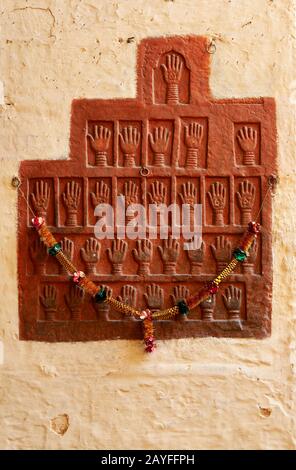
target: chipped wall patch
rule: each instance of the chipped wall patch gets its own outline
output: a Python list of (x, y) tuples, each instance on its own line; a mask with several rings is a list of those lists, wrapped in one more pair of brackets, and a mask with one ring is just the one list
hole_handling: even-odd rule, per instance
[(59, 435), (63, 436), (67, 431), (69, 427), (70, 422), (69, 421), (69, 416), (66, 414), (60, 414), (50, 420), (50, 427), (52, 431)]

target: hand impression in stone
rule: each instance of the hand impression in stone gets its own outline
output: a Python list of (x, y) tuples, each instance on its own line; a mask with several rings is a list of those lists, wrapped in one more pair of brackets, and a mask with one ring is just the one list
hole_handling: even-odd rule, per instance
[(45, 273), (46, 262), (48, 258), (48, 251), (46, 246), (40, 238), (38, 236), (38, 238), (34, 240), (29, 249), (30, 251), (30, 256), (34, 265), (34, 269), (35, 273), (40, 275), (44, 275)]
[(208, 192), (208, 195), (210, 200), (214, 215), (214, 225), (223, 226), (224, 224), (224, 216), (223, 214), (226, 202), (226, 190), (223, 184), (219, 182), (214, 182), (216, 183), (211, 184), (210, 189)]
[(163, 72), (164, 79), (167, 85), (167, 104), (179, 104), (179, 85), (182, 75), (183, 63), (181, 59), (178, 55), (172, 53), (166, 56), (166, 64), (161, 65)]
[(45, 285), (43, 292), (43, 295), (40, 296), (40, 300), (44, 308), (45, 312), (46, 320), (55, 320), (55, 318), (57, 311), (57, 291), (55, 286), (51, 285)]
[(121, 149), (123, 153), (124, 157), (124, 167), (135, 167), (135, 158), (136, 154), (140, 141), (140, 132), (136, 127), (128, 126), (129, 127), (124, 127), (119, 135)]
[(134, 286), (130, 285), (124, 285), (121, 290), (121, 295), (117, 297), (119, 301), (122, 302), (131, 307), (136, 307), (137, 301), (137, 290)]
[(162, 308), (164, 301), (164, 293), (163, 289), (159, 286), (155, 284), (147, 285), (147, 289), (145, 294), (144, 295), (145, 298), (148, 306), (150, 310), (155, 311), (155, 310), (159, 310)]
[(115, 239), (112, 243), (112, 249), (108, 248), (107, 250), (107, 254), (109, 259), (112, 264), (112, 274), (117, 275), (122, 274), (123, 264), (126, 258), (128, 247), (128, 245), (126, 241), (119, 239)]
[(216, 297), (214, 294), (212, 297), (212, 295), (200, 303), (201, 312), (202, 314), (202, 320), (211, 321), (213, 320), (213, 316), (216, 303)]
[(96, 265), (99, 261), (101, 245), (100, 244), (97, 239), (91, 237), (91, 238), (87, 239), (85, 243), (85, 247), (81, 247), (81, 256), (86, 265), (86, 270), (87, 274), (95, 274), (96, 272)]
[(85, 295), (84, 290), (79, 287), (75, 285), (71, 285), (69, 291), (65, 296), (66, 303), (71, 313), (71, 319), (74, 320), (81, 320), (81, 313), (82, 307), (84, 300)]
[[(97, 319), (99, 320), (103, 319), (106, 321), (110, 320), (109, 319), (110, 304), (106, 302), (96, 302), (93, 299), (93, 303), (97, 314)], [(104, 285), (100, 285), (99, 287), (100, 289), (104, 289), (106, 290), (107, 298), (112, 296), (112, 290), (113, 289), (108, 286)]]
[[(66, 257), (71, 261), (73, 261), (74, 251), (74, 242), (71, 240), (65, 237), (64, 239), (60, 241), (61, 248)], [(60, 264), (59, 270), (60, 268), (60, 274), (68, 274), (67, 271), (64, 266)]]
[(37, 215), (41, 217), (46, 218), (47, 211), (50, 197), (50, 188), (47, 182), (42, 180), (41, 181), (37, 181), (35, 187), (35, 191), (31, 193), (31, 197), (33, 205), (33, 207)]
[(240, 317), (240, 312), (242, 300), (242, 293), (241, 289), (231, 285), (227, 288), (225, 290), (224, 294), (222, 295), (226, 309), (227, 309), (228, 313), (230, 319), (239, 319)]
[(163, 183), (164, 182), (158, 181), (154, 181), (150, 186), (150, 192), (148, 192), (148, 196), (150, 204), (154, 204), (158, 206), (161, 204), (165, 204), (166, 201), (167, 189)]
[(187, 250), (187, 255), (190, 261), (191, 267), (191, 274), (193, 275), (200, 274), (205, 252), (205, 244), (203, 241), (199, 249), (189, 250)]
[[(170, 295), (174, 305), (176, 305), (181, 301), (185, 300), (189, 297), (190, 293), (189, 289), (186, 287), (182, 285), (178, 285), (173, 288), (173, 294)], [(184, 315), (180, 314), (179, 317), (181, 320), (186, 321), (187, 319), (187, 315)]]
[(111, 130), (101, 125), (94, 125), (94, 136), (88, 132), (87, 136), (90, 138), (91, 146), (95, 153), (95, 165), (98, 166), (103, 167), (107, 166), (107, 154), (110, 143), (111, 134)]
[(153, 247), (152, 242), (148, 239), (145, 239), (141, 240), (137, 240), (136, 244), (137, 248), (133, 249), (133, 253), (134, 257), (138, 264), (138, 274), (141, 275), (146, 275), (150, 274), (150, 265), (152, 258), (152, 253)]
[(176, 273), (176, 267), (177, 261), (180, 251), (180, 245), (178, 241), (171, 236), (169, 236), (167, 240), (163, 240), (163, 247), (159, 246), (158, 247), (160, 254), (164, 267), (164, 274), (171, 275)]
[(76, 181), (71, 181), (67, 183), (65, 192), (62, 194), (65, 207), (67, 212), (66, 225), (69, 226), (77, 226), (77, 213), (81, 195), (81, 187)]
[(130, 206), (138, 203), (139, 195), (138, 197), (139, 189), (138, 187), (133, 181), (129, 180), (130, 181), (125, 181), (124, 186), (124, 193), (123, 195), (125, 199), (125, 207), (127, 211), (126, 218), (127, 222), (131, 221), (132, 220), (134, 216), (134, 212)]
[(193, 122), (186, 126), (185, 127), (185, 144), (187, 148), (186, 167), (191, 168), (197, 168), (199, 164), (199, 154), (203, 136), (203, 126), (197, 122)]
[(252, 209), (254, 205), (255, 199), (256, 188), (252, 183), (247, 180), (244, 181), (239, 184), (239, 191), (235, 194), (237, 194), (238, 202), (241, 212), (241, 219), (242, 225), (246, 225), (252, 221)]
[(221, 235), (223, 236), (218, 236), (215, 241), (215, 245), (213, 244), (212, 243), (211, 248), (212, 252), (217, 264), (217, 272), (220, 272), (227, 266), (231, 259), (232, 255), (232, 249), (231, 242), (227, 240), (226, 236)]
[(167, 152), (169, 142), (170, 134), (169, 130), (166, 128), (161, 126), (154, 129), (149, 135), (149, 139), (150, 145), (154, 155), (154, 166), (165, 166), (165, 156)]
[(243, 158), (243, 163), (246, 165), (255, 165), (255, 151), (257, 144), (257, 131), (252, 128), (247, 126), (243, 126), (237, 133), (237, 138), (240, 146), (244, 153)]
[(91, 192), (90, 194), (92, 203), (94, 207), (95, 207), (100, 204), (105, 204), (109, 203), (110, 193), (110, 189), (107, 184), (104, 181), (100, 180), (102, 181), (96, 183), (95, 192)]

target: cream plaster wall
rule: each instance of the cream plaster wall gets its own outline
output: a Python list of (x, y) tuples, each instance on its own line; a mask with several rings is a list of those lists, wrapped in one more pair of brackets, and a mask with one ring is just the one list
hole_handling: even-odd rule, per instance
[[(0, 105), (1, 133), (0, 239), (1, 311), (0, 332), (5, 357), (1, 366), (0, 404), (1, 408), (0, 447), (7, 449), (84, 449), (88, 448), (207, 449), (296, 449), (295, 373), (296, 353), (296, 314), (291, 285), (295, 278), (295, 157), (296, 70), (293, 53), (295, 45), (295, 2), (291, 0), (80, 0), (2, 0), (0, 8), (1, 40)], [(277, 103), (277, 116), (280, 183), (274, 203), (274, 278), (273, 335), (265, 341), (217, 339), (196, 339), (160, 342), (156, 354), (144, 355), (140, 342), (119, 341), (78, 344), (49, 344), (18, 341), (18, 326), (16, 244), (16, 192), (10, 186), (11, 177), (16, 174), (20, 160), (41, 158), (64, 159), (68, 153), (70, 101), (75, 97), (122, 97), (135, 95), (135, 60), (137, 44), (143, 37), (194, 33), (215, 38), (217, 50), (212, 57), (211, 88), (216, 97), (274, 96)], [(134, 42), (127, 43), (128, 37), (135, 37)]]

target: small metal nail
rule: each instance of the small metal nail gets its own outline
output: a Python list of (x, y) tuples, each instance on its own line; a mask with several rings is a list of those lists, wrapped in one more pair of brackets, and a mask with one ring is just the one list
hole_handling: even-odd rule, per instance
[(206, 49), (209, 54), (213, 54), (215, 53), (217, 48), (215, 43), (212, 39), (211, 42), (207, 45)]
[(16, 188), (16, 189), (20, 187), (21, 183), (20, 179), (18, 178), (20, 177), (14, 176), (11, 181), (11, 183), (12, 187)]
[(141, 176), (145, 176), (144, 177), (149, 175), (150, 173), (150, 172), (149, 168), (148, 168), (144, 166), (140, 168), (140, 172), (139, 170)]

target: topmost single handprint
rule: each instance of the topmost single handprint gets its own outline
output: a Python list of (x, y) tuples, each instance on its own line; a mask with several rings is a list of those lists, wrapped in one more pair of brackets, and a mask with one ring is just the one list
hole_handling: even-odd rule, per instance
[(183, 64), (182, 60), (179, 55), (172, 53), (166, 56), (166, 64), (162, 64), (161, 66), (164, 75), (164, 79), (167, 84), (167, 104), (179, 104), (179, 83), (181, 79), (182, 74)]

